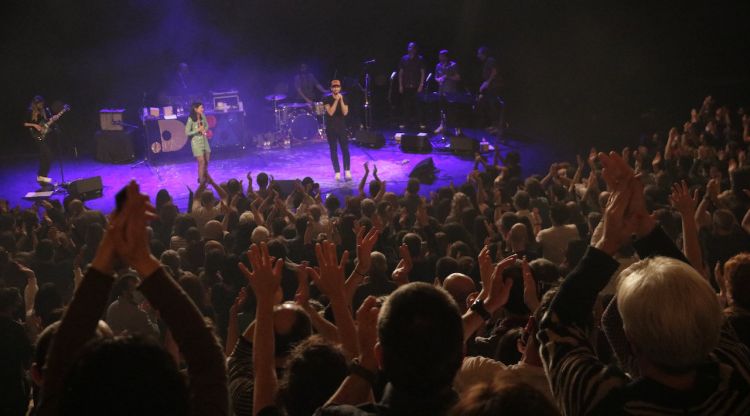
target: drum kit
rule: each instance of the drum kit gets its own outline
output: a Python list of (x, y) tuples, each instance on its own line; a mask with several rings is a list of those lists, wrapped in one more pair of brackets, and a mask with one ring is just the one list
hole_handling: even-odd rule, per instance
[(325, 121), (324, 116), (325, 110), (323, 102), (302, 103), (296, 102), (281, 102), (287, 98), (285, 94), (273, 94), (265, 97), (265, 99), (273, 104), (274, 124), (277, 136), (283, 138), (284, 143), (288, 143), (293, 139), (300, 141), (318, 140), (326, 138), (325, 131)]

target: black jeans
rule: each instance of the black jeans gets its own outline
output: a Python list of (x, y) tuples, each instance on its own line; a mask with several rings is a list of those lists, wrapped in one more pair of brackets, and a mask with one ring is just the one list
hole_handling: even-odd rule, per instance
[(341, 147), (344, 171), (350, 171), (350, 156), (348, 139), (346, 129), (342, 127), (329, 127), (326, 131), (330, 152), (331, 161), (335, 172), (340, 173), (340, 167), (338, 157), (337, 146)]
[(51, 149), (49, 144), (45, 141), (38, 141), (37, 143), (39, 154), (39, 161), (38, 176), (47, 177), (49, 173), (53, 157)]
[(422, 124), (422, 113), (420, 103), (417, 96), (417, 88), (404, 88), (404, 91), (401, 97), (403, 123), (407, 125)]
[(481, 99), (477, 102), (477, 112), (479, 127), (486, 127), (490, 126), (495, 127), (500, 127), (500, 120), (502, 108), (500, 102), (500, 96), (494, 92), (484, 92)]

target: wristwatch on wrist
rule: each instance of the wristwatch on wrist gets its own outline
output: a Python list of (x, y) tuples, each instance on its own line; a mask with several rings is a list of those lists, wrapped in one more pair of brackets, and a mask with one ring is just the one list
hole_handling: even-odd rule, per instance
[(482, 317), (484, 321), (488, 321), (491, 319), (491, 315), (486, 309), (484, 304), (484, 300), (477, 298), (474, 302), (470, 307), (470, 309)]
[(355, 375), (367, 381), (370, 385), (374, 385), (376, 380), (376, 374), (372, 371), (362, 366), (358, 357), (352, 359), (349, 365), (349, 372), (351, 375)]

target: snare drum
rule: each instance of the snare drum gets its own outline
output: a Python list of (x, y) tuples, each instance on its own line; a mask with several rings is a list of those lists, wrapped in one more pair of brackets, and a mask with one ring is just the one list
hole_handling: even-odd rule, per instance
[(322, 102), (314, 102), (312, 105), (314, 114), (318, 116), (322, 116), (325, 114), (325, 110), (324, 103)]
[(319, 134), (320, 125), (316, 117), (309, 113), (299, 113), (292, 118), (289, 124), (290, 133), (292, 138), (299, 140), (310, 140), (316, 138)]

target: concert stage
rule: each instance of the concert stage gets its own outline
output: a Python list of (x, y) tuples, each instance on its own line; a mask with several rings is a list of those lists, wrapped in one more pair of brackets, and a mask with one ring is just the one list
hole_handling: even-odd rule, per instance
[[(462, 157), (438, 148), (427, 154), (404, 153), (394, 141), (394, 131), (383, 131), (387, 144), (378, 150), (350, 144), (353, 180), (348, 182), (335, 182), (329, 155), (328, 144), (324, 141), (295, 143), (291, 148), (259, 149), (253, 146), (239, 147), (233, 152), (214, 152), (208, 170), (218, 183), (233, 178), (242, 179), (245, 187), (247, 171), (251, 171), (254, 179), (259, 172), (265, 172), (278, 180), (303, 178), (309, 176), (319, 183), (324, 194), (333, 193), (341, 197), (356, 194), (358, 185), (363, 173), (363, 163), (369, 162), (371, 173), (374, 165), (378, 167), (378, 176), (387, 182), (387, 190), (402, 194), (408, 181), (408, 175), (417, 163), (431, 156), (437, 169), (436, 181), (431, 185), (423, 185), (421, 195), (428, 196), (430, 191), (453, 182), (459, 184), (464, 182), (474, 163), (472, 157)], [(98, 176), (102, 177), (103, 197), (86, 202), (88, 207), (108, 212), (114, 208), (114, 194), (132, 178), (141, 183), (141, 189), (153, 198), (159, 189), (167, 189), (182, 212), (186, 210), (189, 188), (195, 190), (197, 186), (197, 164), (194, 160), (161, 164), (108, 164), (99, 162), (90, 157), (64, 160), (64, 177), (66, 181)], [(520, 154), (525, 175), (537, 173), (544, 175), (552, 161), (571, 159), (572, 153), (559, 141), (526, 136), (522, 139), (514, 139), (512, 131), (500, 146), (502, 156), (513, 150)], [(37, 159), (33, 155), (0, 159), (0, 198), (7, 198), (12, 206), (30, 207), (31, 202), (21, 199), (27, 192), (39, 189), (36, 180)], [(492, 143), (490, 134), (470, 130), (465, 133), (478, 140), (484, 137)], [(60, 182), (59, 162), (55, 160), (50, 175), (55, 181)], [(432, 141), (436, 146), (447, 145), (437, 138)], [(56, 194), (53, 198), (63, 199), (64, 194)], [(491, 160), (492, 154), (486, 152), (485, 157)]]

